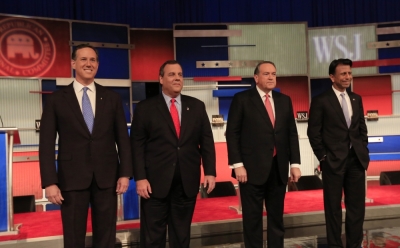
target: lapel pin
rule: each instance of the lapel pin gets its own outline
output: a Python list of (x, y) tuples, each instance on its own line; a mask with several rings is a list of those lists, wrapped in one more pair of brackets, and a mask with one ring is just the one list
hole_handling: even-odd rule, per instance
[(352, 100), (355, 101), (354, 97)]
[(189, 107), (187, 107), (187, 110), (189, 110)]

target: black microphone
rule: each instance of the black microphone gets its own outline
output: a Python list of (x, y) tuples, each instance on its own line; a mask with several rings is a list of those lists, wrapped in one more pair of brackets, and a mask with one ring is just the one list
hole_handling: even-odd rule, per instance
[(0, 119), (2, 126), (3, 128), (4, 126), (2, 119), (0, 114)]

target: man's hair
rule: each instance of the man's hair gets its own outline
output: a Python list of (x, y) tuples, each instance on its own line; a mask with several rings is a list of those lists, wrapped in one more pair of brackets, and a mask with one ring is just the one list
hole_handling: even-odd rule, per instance
[(159, 70), (159, 76), (163, 77), (164, 75), (164, 69), (166, 65), (170, 65), (177, 64), (180, 66), (181, 66), (178, 61), (174, 60), (169, 60), (165, 62), (161, 65), (161, 66)]
[(74, 48), (71, 56), (72, 60), (76, 60), (76, 54), (79, 49), (88, 48), (89, 48), (93, 49), (96, 54), (96, 59), (98, 62), (98, 52), (96, 48), (87, 43), (85, 44), (81, 44), (75, 47)]
[(259, 62), (256, 67), (254, 71), (254, 75), (258, 75), (259, 73), (259, 69), (262, 64), (270, 64), (274, 66), (275, 68), (276, 70), (276, 68), (275, 64), (271, 61), (261, 61), (263, 62)]
[(329, 75), (334, 75), (336, 70), (336, 67), (339, 65), (347, 65), (351, 67), (352, 67), (352, 61), (349, 59), (345, 59), (341, 58), (339, 59), (334, 60), (330, 63), (329, 68)]

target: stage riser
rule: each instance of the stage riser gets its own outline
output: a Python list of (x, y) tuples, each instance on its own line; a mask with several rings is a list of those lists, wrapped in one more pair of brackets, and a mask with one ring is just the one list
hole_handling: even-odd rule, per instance
[[(191, 243), (191, 247), (224, 247), (223, 245), (243, 242), (242, 233), (243, 232), (241, 218), (236, 220), (208, 222), (204, 223), (196, 223), (192, 225)], [(297, 214), (288, 214), (284, 216), (284, 221), (286, 229), (285, 239), (312, 236), (316, 235), (321, 237), (325, 237), (325, 223), (323, 210), (317, 212), (313, 212)], [(366, 215), (364, 225), (364, 230), (378, 229), (384, 227), (396, 227), (400, 226), (400, 205), (387, 205), (389, 206), (369, 207), (366, 210)], [(62, 247), (62, 236), (54, 237), (15, 241), (0, 242), (0, 248), (30, 248), (34, 247), (47, 248), (53, 248)], [(140, 236), (139, 229), (131, 229), (133, 230), (118, 231), (117, 238), (122, 245), (131, 244), (134, 248), (138, 244)], [(87, 239), (87, 245), (92, 244), (90, 235)], [(238, 247), (238, 244), (234, 244), (237, 246), (225, 246), (226, 247)], [(264, 232), (264, 239), (266, 239), (266, 235)], [(266, 216), (263, 221), (266, 223)], [(345, 214), (343, 212), (343, 222)]]

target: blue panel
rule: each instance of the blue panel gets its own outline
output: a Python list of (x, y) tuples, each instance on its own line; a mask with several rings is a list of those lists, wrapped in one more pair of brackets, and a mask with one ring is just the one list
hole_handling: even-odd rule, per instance
[(132, 83), (132, 101), (140, 101), (146, 99), (146, 83)]
[[(400, 47), (392, 47), (394, 48), (390, 48), (378, 49), (378, 58), (381, 59), (385, 59), (400, 58)], [(400, 72), (400, 65), (395, 65), (397, 66), (383, 66), (379, 67), (379, 73), (396, 73)], [(378, 41), (387, 41), (400, 40), (400, 34), (389, 34), (385, 35), (378, 35)], [(389, 27), (394, 26), (398, 26), (398, 24), (387, 24), (385, 25), (379, 25), (378, 28)]]
[(126, 87), (107, 87), (110, 89), (116, 92), (120, 95), (122, 102), (124, 110), (124, 112), (127, 123), (129, 123), (131, 122), (130, 105), (130, 88)]
[[(136, 192), (136, 184), (134, 180), (131, 180), (130, 183), (129, 187), (127, 191), (123, 196), (124, 220), (128, 220), (139, 219), (139, 197), (137, 193)], [(129, 134), (130, 132), (130, 127), (129, 130)]]
[(72, 22), (72, 40), (75, 41), (101, 42), (107, 43), (111, 43), (128, 44), (128, 28), (125, 26), (121, 26), (98, 24), (84, 23)]
[(130, 183), (129, 187), (127, 191), (123, 196), (123, 200), (124, 220), (128, 220), (139, 219), (139, 197), (137, 193), (136, 192), (136, 184), (134, 180), (131, 180)]
[(123, 49), (102, 48), (98, 48), (99, 54), (99, 66), (96, 78), (128, 79), (130, 78), (129, 73), (130, 70), (129, 65), (129, 50)]
[(61, 205), (60, 207), (60, 205), (52, 204), (46, 204), (45, 207), (45, 211), (49, 211), (60, 210)]
[(368, 146), (370, 153), (393, 153), (397, 152), (400, 153), (400, 135), (395, 135), (393, 136), (383, 136), (383, 142), (371, 143), (368, 144)]
[(378, 161), (395, 160), (400, 160), (400, 153), (394, 153), (390, 154), (370, 154), (370, 160), (373, 161)]
[(213, 90), (213, 97), (228, 97), (232, 98), (236, 93), (246, 90), (246, 88), (241, 88), (239, 89), (225, 89)]
[(7, 160), (6, 162), (7, 154), (6, 135), (4, 132), (0, 132), (0, 232), (7, 231), (8, 229), (8, 220), (7, 207), (8, 203), (7, 194)]
[[(224, 45), (228, 45), (228, 37), (179, 37), (175, 39), (175, 44), (176, 60), (179, 61), (183, 69), (184, 77), (195, 77), (218, 76), (229, 76), (229, 68), (212, 68), (206, 69), (196, 68), (196, 61), (228, 60), (228, 47), (203, 47), (201, 46)], [(176, 30), (227, 30), (227, 25), (185, 25), (175, 27)]]

